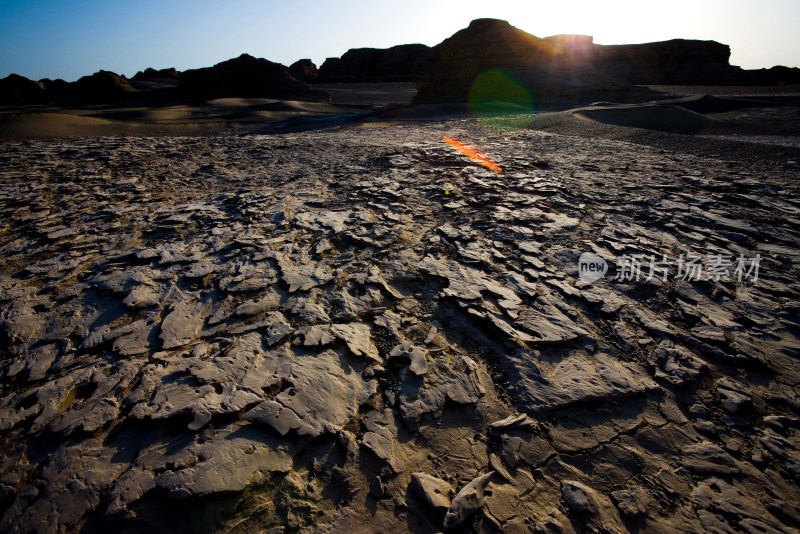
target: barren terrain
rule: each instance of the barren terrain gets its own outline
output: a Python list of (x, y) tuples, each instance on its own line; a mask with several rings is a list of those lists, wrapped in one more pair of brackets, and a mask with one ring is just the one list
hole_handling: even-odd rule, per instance
[[(589, 119), (574, 116), (546, 131), (518, 128), (512, 119), (382, 123), (294, 133), (217, 137), (106, 137), (5, 141), (0, 147), (0, 284), (2, 347), (0, 366), (0, 531), (228, 531), (434, 532), (444, 528), (488, 532), (628, 531), (673, 532), (783, 532), (800, 528), (800, 350), (800, 207), (795, 156), (766, 144), (763, 159), (735, 149), (722, 153), (670, 132), (646, 146), (626, 142), (649, 132), (616, 129), (595, 121), (595, 137), (572, 135), (565, 124), (589, 124)], [(635, 254), (675, 260), (684, 255), (762, 258), (757, 278), (680, 278), (675, 265), (656, 277), (617, 281), (621, 257)], [(590, 284), (578, 276), (578, 257), (590, 251), (610, 263), (608, 275)], [(497, 174), (469, 160), (443, 141), (445, 135), (475, 148), (503, 168)], [(690, 144), (707, 147), (703, 156), (684, 150)]]

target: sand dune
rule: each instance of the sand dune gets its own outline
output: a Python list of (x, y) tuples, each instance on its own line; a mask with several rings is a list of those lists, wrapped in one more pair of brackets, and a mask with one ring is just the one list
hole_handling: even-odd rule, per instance
[(697, 133), (708, 129), (724, 127), (725, 117), (720, 114), (757, 108), (767, 108), (777, 106), (776, 102), (762, 99), (722, 97), (704, 94), (686, 96), (681, 98), (637, 104), (619, 104), (608, 102), (599, 102), (586, 107), (578, 108), (571, 112), (577, 117), (605, 124), (676, 133)]
[(597, 107), (581, 108), (572, 112), (576, 117), (608, 124), (677, 133), (696, 133), (701, 131), (715, 120), (677, 105), (644, 104), (646, 105), (632, 105), (605, 107)]
[[(163, 135), (197, 136), (236, 133), (280, 133), (346, 127), (372, 128), (374, 124), (403, 124), (472, 117), (472, 111), (464, 104), (403, 105), (413, 90), (413, 84), (390, 83), (386, 84), (334, 84), (323, 88), (332, 94), (333, 103), (255, 98), (221, 98), (204, 102), (127, 107), (111, 106), (80, 109), (38, 108), (0, 112), (0, 137), (22, 138), (136, 135), (140, 136)], [(705, 155), (766, 160), (789, 161), (798, 159), (796, 138), (798, 130), (794, 97), (775, 93), (752, 97), (721, 97), (717, 95), (736, 88), (705, 88), (717, 94), (691, 94), (684, 88), (662, 88), (664, 95), (671, 94), (674, 98), (635, 104), (604, 101), (569, 109), (566, 103), (535, 102), (535, 110), (556, 110), (531, 114), (520, 108), (499, 103), (482, 108), (483, 126), (508, 130), (528, 128), (566, 135), (612, 139)], [(763, 135), (768, 130), (773, 140), (785, 135), (787, 142), (765, 142)]]
[(335, 104), (358, 105), (410, 104), (417, 92), (416, 84), (412, 82), (397, 82), (395, 83), (371, 83), (367, 84), (355, 83), (314, 84), (314, 88), (327, 92), (331, 97), (331, 102)]
[(206, 103), (191, 105), (186, 104), (151, 107), (115, 107), (84, 109), (32, 109), (0, 114), (0, 136), (18, 138), (67, 137), (121, 135), (211, 135), (279, 123), (298, 116), (318, 115), (327, 117), (363, 111), (364, 107), (293, 101), (282, 101), (271, 99), (235, 99), (230, 98), (212, 100)]
[(82, 132), (82, 135), (108, 135), (119, 129), (118, 125), (109, 120), (66, 113), (44, 112), (46, 113), (16, 114), (3, 115), (0, 119), (0, 125), (5, 135), (13, 137), (72, 136), (77, 132)]
[(8, 110), (4, 113), (0, 112), (0, 137), (13, 138), (28, 138), (139, 135), (213, 135), (234, 132), (261, 131), (267, 127), (307, 130), (339, 124), (348, 124), (389, 107), (407, 105), (415, 93), (414, 83), (388, 83), (384, 84), (332, 84), (324, 88), (332, 94), (333, 103), (261, 98), (217, 98), (206, 102), (180, 103), (165, 102), (148, 106), (144, 105), (95, 106), (84, 108), (34, 107)]

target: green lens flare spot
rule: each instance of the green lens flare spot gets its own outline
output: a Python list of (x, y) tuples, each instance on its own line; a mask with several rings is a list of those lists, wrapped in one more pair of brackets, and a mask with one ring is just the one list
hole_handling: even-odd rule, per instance
[(499, 131), (519, 130), (528, 127), (532, 121), (534, 109), (534, 99), (531, 90), (509, 73), (501, 69), (492, 69), (481, 73), (476, 77), (471, 87), (468, 99), (469, 112), (487, 129)]

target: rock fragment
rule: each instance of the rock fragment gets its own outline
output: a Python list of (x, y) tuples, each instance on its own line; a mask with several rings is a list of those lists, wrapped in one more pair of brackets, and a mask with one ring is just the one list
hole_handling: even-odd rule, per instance
[(359, 356), (365, 356), (378, 363), (382, 363), (382, 359), (372, 341), (369, 326), (362, 323), (350, 323), (348, 324), (335, 324), (330, 326), (330, 332), (338, 338), (343, 340), (354, 355)]
[(390, 353), (389, 358), (408, 357), (411, 363), (409, 368), (411, 372), (418, 376), (422, 376), (426, 374), (428, 370), (426, 355), (428, 351), (426, 349), (408, 344), (402, 344), (394, 347)]
[(475, 478), (460, 490), (453, 499), (445, 516), (443, 527), (446, 531), (457, 527), (461, 524), (469, 517), (481, 509), (484, 504), (484, 492), (495, 472), (491, 471), (490, 472)]
[(204, 321), (206, 313), (208, 309), (208, 304), (200, 302), (193, 303), (186, 301), (181, 301), (171, 306), (170, 311), (162, 321), (160, 337), (162, 341), (162, 345), (164, 349), (171, 349), (180, 347), (191, 343), (196, 337)]
[(452, 487), (445, 481), (425, 473), (412, 473), (411, 478), (411, 488), (422, 501), (433, 510), (446, 510), (450, 508), (451, 503)]
[(598, 509), (598, 505), (594, 490), (586, 485), (576, 481), (566, 480), (561, 482), (561, 494), (568, 507), (575, 513), (585, 515), (591, 515), (597, 513)]

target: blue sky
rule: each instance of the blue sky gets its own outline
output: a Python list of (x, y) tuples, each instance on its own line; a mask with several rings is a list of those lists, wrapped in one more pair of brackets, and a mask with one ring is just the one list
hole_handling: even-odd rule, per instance
[(307, 56), (319, 65), (329, 56), (339, 56), (351, 47), (384, 47), (416, 41), (433, 46), (478, 17), (500, 18), (539, 37), (561, 33), (592, 34), (598, 44), (615, 44), (645, 42), (679, 37), (716, 40), (732, 46), (731, 63), (747, 68), (761, 68), (781, 64), (800, 68), (800, 0), (675, 0), (660, 2), (641, 0), (508, 0), (462, 1), (408, 0), (403, 2), (298, 0), (293, 2), (242, 0), (123, 1), (119, 0), (0, 0), (0, 78), (13, 72), (35, 79), (46, 77), (72, 80), (103, 68), (130, 76), (146, 67), (187, 69), (208, 66), (244, 52), (286, 64)]

